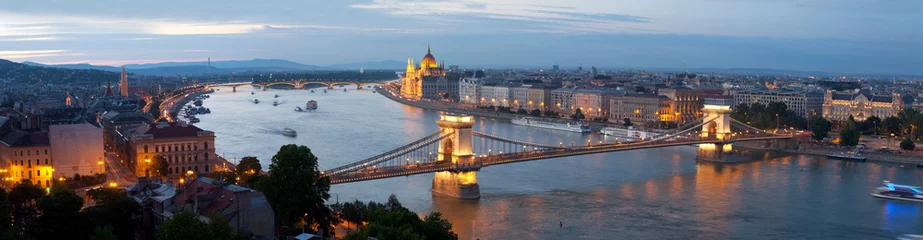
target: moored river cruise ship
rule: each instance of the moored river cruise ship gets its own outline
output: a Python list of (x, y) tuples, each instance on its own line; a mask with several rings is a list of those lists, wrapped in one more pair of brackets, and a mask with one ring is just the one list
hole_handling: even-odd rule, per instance
[(559, 121), (548, 120), (536, 118), (524, 117), (522, 118), (518, 118), (510, 120), (513, 124), (533, 127), (537, 127), (551, 129), (583, 133), (590, 133), (590, 127), (585, 124), (575, 122)]

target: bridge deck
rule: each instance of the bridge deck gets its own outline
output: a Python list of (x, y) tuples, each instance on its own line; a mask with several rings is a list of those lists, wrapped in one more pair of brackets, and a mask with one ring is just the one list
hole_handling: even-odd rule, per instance
[(731, 140), (709, 139), (694, 139), (671, 141), (644, 142), (621, 144), (605, 144), (551, 149), (492, 155), (476, 158), (477, 165), (462, 166), (439, 162), (400, 165), (391, 167), (373, 167), (354, 172), (345, 172), (329, 175), (331, 179), (331, 184), (336, 184), (413, 175), (452, 170), (468, 171), (477, 170), (482, 167), (519, 162), (565, 157), (601, 153), (632, 150), (702, 144), (729, 143), (740, 141), (753, 141), (783, 139), (792, 139), (791, 135), (778, 135), (776, 136), (768, 136), (741, 138)]

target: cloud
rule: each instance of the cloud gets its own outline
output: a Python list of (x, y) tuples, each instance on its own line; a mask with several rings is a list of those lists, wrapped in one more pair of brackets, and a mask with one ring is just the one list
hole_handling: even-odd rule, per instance
[[(425, 17), (435, 19), (442, 19), (448, 17), (463, 17), (513, 21), (530, 23), (546, 29), (534, 29), (525, 31), (555, 33), (582, 32), (586, 31), (595, 32), (611, 32), (619, 26), (635, 26), (621, 31), (633, 32), (641, 24), (648, 23), (653, 20), (646, 17), (595, 11), (591, 9), (579, 9), (575, 6), (522, 3), (504, 3), (500, 1), (471, 0), (425, 1), (415, 1), (407, 2), (391, 0), (375, 0), (371, 3), (350, 5), (353, 8), (382, 11), (388, 14), (404, 17), (415, 18)], [(609, 26), (602, 28), (587, 28), (581, 26), (591, 24)]]
[(81, 53), (77, 53), (71, 52), (67, 50), (16, 50), (14, 51), (0, 51), (0, 59), (13, 59), (36, 58), (45, 57), (68, 56), (81, 56), (86, 54)]
[(9, 41), (45, 41), (58, 40), (62, 40), (62, 38), (56, 37), (20, 37), (18, 38), (0, 38), (0, 42)]

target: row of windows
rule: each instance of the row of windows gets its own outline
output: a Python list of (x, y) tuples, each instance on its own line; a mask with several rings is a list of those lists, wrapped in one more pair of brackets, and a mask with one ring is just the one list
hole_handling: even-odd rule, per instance
[[(31, 160), (21, 160), (17, 163), (14, 159), (13, 161), (11, 161), (14, 166), (20, 166), (27, 165), (30, 169), (32, 166)], [(44, 159), (44, 165), (50, 165), (51, 163), (48, 158)], [(41, 163), (40, 159), (35, 159), (35, 165), (40, 165)]]
[[(28, 175), (28, 178), (32, 178), (33, 176), (31, 169), (30, 171), (26, 172), (24, 171), (14, 172), (17, 178), (18, 177), (24, 177), (24, 175)], [(36, 170), (35, 172), (37, 177), (41, 177), (42, 175), (42, 171), (40, 170)], [(49, 170), (45, 170), (45, 176), (51, 176), (50, 172)]]
[[(200, 171), (199, 170), (198, 166), (191, 167), (187, 167), (183, 166), (184, 167), (178, 167), (168, 168), (168, 174), (172, 174), (174, 173), (179, 174), (184, 173), (188, 171), (192, 171), (197, 173)], [(207, 164), (203, 166), (204, 170), (205, 174), (206, 173), (210, 172)]]
[[(175, 144), (159, 145), (155, 145), (154, 149), (156, 153), (164, 152), (183, 151), (197, 151), (199, 146), (191, 143), (187, 143), (185, 144)], [(149, 149), (148, 145), (143, 145), (143, 153), (148, 153)], [(203, 142), (204, 146), (204, 149), (209, 149), (209, 142)]]
[[(25, 151), (21, 150), (17, 152), (15, 151), (13, 151), (13, 155), (16, 156), (30, 156), (32, 155), (31, 151)], [(40, 155), (40, 151), (39, 150), (35, 150), (35, 156), (39, 156)], [(48, 151), (46, 148), (44, 151), (44, 155), (48, 155)]]

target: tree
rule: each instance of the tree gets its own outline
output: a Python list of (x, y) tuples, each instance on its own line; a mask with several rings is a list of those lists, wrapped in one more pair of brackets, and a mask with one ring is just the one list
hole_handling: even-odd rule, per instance
[(519, 114), (528, 114), (528, 111), (522, 108), (519, 108), (516, 113)]
[(862, 125), (862, 129), (859, 130), (862, 132), (868, 134), (879, 134), (879, 126), (881, 126), (882, 121), (883, 120), (876, 116), (871, 116), (863, 121), (861, 125)]
[(840, 130), (840, 145), (846, 146), (850, 146), (850, 147), (858, 145), (860, 135), (857, 128), (857, 123), (851, 115), (849, 118)]
[(12, 219), (13, 222), (18, 229), (23, 229), (31, 226), (38, 217), (39, 213), (35, 206), (36, 201), (45, 194), (45, 190), (33, 184), (28, 180), (24, 180), (16, 185), (9, 191), (9, 201), (11, 205)]
[(169, 164), (164, 156), (158, 155), (151, 159), (151, 161), (150, 166), (147, 172), (152, 176), (163, 177), (165, 177), (169, 168)]
[(915, 143), (909, 138), (905, 138), (900, 144), (900, 148), (903, 150), (909, 151), (913, 151), (915, 148)]
[(248, 157), (243, 157), (239, 163), (236, 168), (237, 176), (240, 176), (243, 180), (253, 175), (258, 175), (262, 171), (262, 167), (259, 161), (256, 157), (250, 156), (246, 156)]
[(199, 220), (196, 214), (186, 210), (182, 210), (177, 212), (170, 218), (163, 222), (156, 233), (156, 238), (159, 240), (174, 240), (197, 239), (211, 239), (211, 231), (202, 231), (210, 228), (207, 225)]
[(107, 226), (105, 227), (97, 227), (94, 234), (91, 238), (91, 240), (116, 240), (118, 239), (113, 232), (112, 228)]
[(538, 117), (542, 116), (542, 111), (538, 109), (533, 109), (530, 113), (531, 116)]
[(901, 119), (897, 117), (893, 116), (891, 116), (884, 119), (881, 126), (887, 133), (892, 133), (896, 135), (900, 135), (901, 133)]
[(632, 126), (634, 125), (629, 118), (624, 118), (623, 121), (623, 126), (627, 127)]
[(56, 184), (51, 189), (49, 194), (37, 200), (36, 206), (42, 214), (38, 219), (36, 226), (29, 229), (30, 235), (40, 239), (53, 239), (62, 236), (66, 236), (76, 239), (84, 239), (92, 235), (93, 228), (89, 225), (85, 216), (79, 212), (84, 203), (83, 198), (77, 195), (74, 191), (63, 184)]
[(813, 116), (810, 121), (810, 128), (812, 132), (812, 138), (816, 140), (822, 140), (827, 137), (832, 125), (831, 121), (828, 121), (822, 117), (818, 116)]
[(97, 188), (87, 193), (96, 204), (83, 210), (89, 221), (94, 226), (109, 226), (114, 235), (119, 239), (132, 239), (140, 226), (141, 214), (141, 205), (136, 201), (126, 195), (124, 190), (112, 188)]
[(581, 109), (576, 109), (575, 113), (572, 115), (571, 116), (572, 119), (577, 120), (581, 120), (585, 118), (585, 116), (582, 111)]
[(403, 207), (395, 195), (391, 195), (385, 204), (370, 202), (366, 205), (361, 202), (357, 201), (351, 204), (357, 207), (358, 215), (366, 215), (369, 224), (359, 230), (346, 235), (343, 239), (352, 240), (363, 240), (373, 237), (380, 239), (417, 239), (458, 240), (457, 234), (452, 231), (452, 224), (442, 217), (441, 213), (437, 212), (433, 212), (421, 220), (417, 214)]
[(208, 230), (210, 233), (211, 238), (216, 240), (231, 239), (234, 237), (235, 230), (230, 226), (228, 221), (221, 215), (216, 213), (209, 216)]
[(281, 147), (277, 154), (273, 156), (269, 174), (261, 181), (257, 183), (257, 189), (264, 192), (275, 212), (276, 222), (279, 226), (293, 226), (297, 223), (303, 222), (316, 230), (321, 230), (329, 234), (336, 219), (332, 218), (332, 211), (324, 203), (329, 197), (330, 179), (319, 172), (317, 164), (318, 160), (308, 147), (289, 144)]

